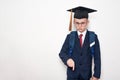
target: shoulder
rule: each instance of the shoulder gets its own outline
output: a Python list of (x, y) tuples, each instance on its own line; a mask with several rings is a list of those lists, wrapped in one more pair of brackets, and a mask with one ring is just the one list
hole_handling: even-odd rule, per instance
[(88, 31), (89, 35), (93, 35), (93, 36), (97, 37), (97, 34), (93, 31)]
[(71, 31), (71, 32), (67, 34), (66, 39), (66, 40), (70, 40), (74, 38), (75, 38), (75, 37), (77, 33), (77, 31)]
[(77, 33), (77, 31), (71, 31), (71, 32), (67, 34), (67, 37), (75, 36)]
[(88, 31), (89, 35), (89, 38), (92, 42), (92, 40), (97, 41), (98, 41), (98, 37), (96, 33), (93, 31)]

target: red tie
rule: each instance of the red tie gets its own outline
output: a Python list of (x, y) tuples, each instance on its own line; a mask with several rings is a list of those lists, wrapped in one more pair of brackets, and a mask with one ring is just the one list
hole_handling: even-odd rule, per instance
[(82, 48), (82, 38), (83, 34), (81, 34), (79, 35), (80, 41), (80, 45)]

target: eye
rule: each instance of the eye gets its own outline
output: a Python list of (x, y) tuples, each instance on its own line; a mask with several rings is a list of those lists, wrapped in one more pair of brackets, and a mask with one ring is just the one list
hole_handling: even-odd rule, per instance
[(81, 24), (85, 24), (85, 22), (81, 22)]
[(76, 24), (81, 24), (78, 22), (76, 22)]

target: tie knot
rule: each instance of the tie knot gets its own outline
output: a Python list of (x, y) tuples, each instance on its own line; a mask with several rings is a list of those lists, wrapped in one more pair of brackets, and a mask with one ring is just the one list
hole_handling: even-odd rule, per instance
[(83, 35), (84, 34), (80, 34), (79, 37), (81, 38)]

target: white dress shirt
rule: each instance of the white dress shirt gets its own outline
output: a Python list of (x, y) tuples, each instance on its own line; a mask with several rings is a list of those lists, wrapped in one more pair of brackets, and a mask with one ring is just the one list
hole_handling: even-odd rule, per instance
[(82, 39), (82, 45), (83, 45), (85, 38), (87, 30), (85, 30), (85, 31), (81, 33), (82, 32), (77, 31), (78, 36), (79, 38), (80, 34), (83, 34)]

